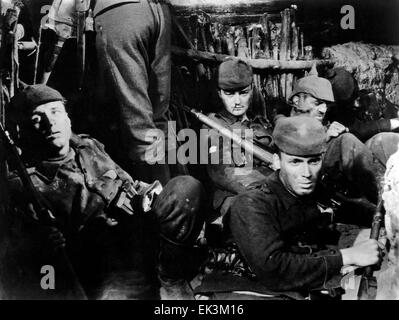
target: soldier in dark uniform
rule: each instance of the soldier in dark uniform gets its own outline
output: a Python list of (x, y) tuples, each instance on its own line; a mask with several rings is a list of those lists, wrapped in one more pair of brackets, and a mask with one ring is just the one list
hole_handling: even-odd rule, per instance
[[(13, 261), (18, 247), (32, 258), (34, 266), (46, 260), (49, 251), (44, 249), (46, 242), (41, 235), (48, 233), (56, 246), (65, 246), (78, 275), (90, 297), (108, 299), (153, 298), (147, 270), (151, 267), (152, 248), (159, 253), (158, 270), (162, 298), (185, 299), (193, 298), (184, 279), (189, 254), (202, 226), (201, 209), (203, 192), (200, 183), (192, 177), (182, 176), (172, 179), (163, 187), (158, 183), (149, 184), (134, 180), (107, 155), (102, 144), (87, 135), (76, 135), (72, 133), (70, 120), (64, 106), (64, 99), (58, 91), (43, 85), (34, 85), (25, 88), (13, 98), (11, 109), (19, 126), (20, 145), (24, 159), (28, 162), (32, 182), (55, 217), (55, 227), (47, 228), (19, 213), (30, 213), (31, 218), (36, 216), (18, 176), (9, 180), (15, 214), (10, 217), (11, 233), (17, 233), (11, 240), (20, 245), (8, 246), (8, 257)], [(28, 235), (34, 240), (18, 241)], [(31, 261), (22, 255), (21, 261)], [(40, 280), (32, 285), (38, 286)]]
[(344, 265), (366, 266), (375, 264), (379, 261), (382, 244), (372, 239), (356, 246), (340, 250), (336, 247), (328, 245), (331, 233), (327, 227), (331, 222), (331, 216), (319, 211), (314, 193), (322, 166), (322, 162), (327, 146), (327, 136), (321, 123), (310, 117), (296, 117), (282, 118), (277, 122), (273, 135), (278, 151), (274, 156), (275, 165), (279, 170), (267, 177), (265, 184), (258, 188), (236, 196), (232, 205), (229, 223), (232, 233), (241, 253), (256, 276), (256, 282), (275, 292), (283, 292), (296, 291), (305, 297), (313, 290), (326, 290), (340, 287), (341, 269)]
[[(399, 134), (397, 133), (399, 126), (399, 120), (397, 117), (397, 112), (389, 101), (387, 102), (383, 118), (372, 120), (364, 120), (359, 117), (357, 107), (354, 106), (359, 104), (359, 109), (367, 109), (371, 113), (379, 107), (375, 97), (363, 94), (360, 94), (357, 82), (352, 74), (343, 68), (334, 68), (327, 72), (326, 77), (331, 83), (334, 95), (335, 103), (329, 105), (326, 115), (326, 122), (337, 123), (347, 127), (348, 131), (354, 135), (368, 147), (376, 158), (383, 166), (385, 171), (386, 163), (389, 157), (397, 151), (397, 147), (399, 143)], [(368, 102), (371, 106), (362, 106)]]
[[(209, 117), (240, 136), (256, 143), (265, 148), (270, 147), (272, 140), (271, 129), (267, 120), (260, 116), (252, 117), (251, 112), (251, 107), (253, 96), (253, 75), (252, 68), (244, 61), (235, 59), (225, 61), (219, 66), (217, 82), (219, 95), (224, 109), (217, 113), (211, 113)], [(211, 130), (209, 136), (210, 147), (209, 152), (209, 163), (207, 167), (210, 179), (216, 187), (213, 198), (213, 207), (224, 215), (229, 209), (233, 196), (260, 185), (272, 171), (267, 165), (253, 158), (251, 154), (242, 150), (241, 146), (223, 138), (217, 131)], [(217, 156), (216, 162), (213, 155)]]
[[(335, 102), (329, 106), (326, 116), (329, 122), (339, 122), (348, 128), (350, 133), (354, 134), (360, 141), (365, 142), (374, 136), (379, 133), (397, 131), (399, 127), (399, 121), (397, 113), (391, 111), (391, 116), (387, 115), (380, 119), (370, 120), (362, 119), (361, 112), (377, 113), (378, 105), (377, 99), (371, 95), (362, 94), (359, 90), (358, 83), (352, 74), (340, 66), (339, 68), (329, 69), (324, 76), (331, 82), (334, 95)], [(393, 109), (392, 104), (387, 104), (387, 108)]]

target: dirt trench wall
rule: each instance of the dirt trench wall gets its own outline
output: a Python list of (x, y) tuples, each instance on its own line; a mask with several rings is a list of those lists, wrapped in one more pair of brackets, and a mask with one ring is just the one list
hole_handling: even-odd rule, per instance
[[(360, 89), (372, 89), (375, 91), (381, 91), (384, 87), (384, 81), (387, 80), (385, 91), (386, 98), (394, 104), (399, 105), (399, 77), (398, 64), (393, 63), (393, 57), (399, 58), (399, 46), (376, 45), (357, 42), (348, 42), (350, 43), (340, 44), (325, 48), (322, 53), (322, 58), (333, 59), (336, 61), (335, 67), (343, 67), (347, 70), (353, 73), (358, 82)], [(391, 72), (386, 71), (392, 66)]]

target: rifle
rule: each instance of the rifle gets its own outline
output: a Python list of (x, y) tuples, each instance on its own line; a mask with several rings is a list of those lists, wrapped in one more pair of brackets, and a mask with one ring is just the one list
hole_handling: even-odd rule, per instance
[[(376, 278), (373, 274), (373, 266), (367, 266), (364, 270), (361, 278), (359, 287), (358, 292), (358, 300), (375, 300), (377, 293), (377, 282)], [(380, 194), (378, 202), (376, 211), (374, 215), (373, 220), (370, 236), (370, 239), (378, 240), (383, 220), (385, 214), (385, 210), (383, 204), (382, 195)]]
[(37, 82), (37, 74), (39, 63), (40, 52), (42, 44), (42, 31), (43, 29), (41, 24), (39, 27), (38, 35), (38, 39), (35, 56), (34, 70), (33, 83), (34, 84), (38, 83)]
[[(11, 156), (14, 158), (16, 169), (31, 203), (35, 213), (32, 217), (34, 219), (40, 223), (47, 226), (56, 226), (56, 221), (54, 216), (46, 204), (44, 199), (34, 186), (23, 162), (20, 156), (16, 145), (8, 132), (4, 128), (4, 127), (0, 122), (0, 135), (5, 144), (5, 148), (9, 150)], [(73, 296), (80, 299), (88, 299), (80, 283), (79, 282), (76, 274), (64, 248), (60, 248), (57, 257), (57, 266), (61, 271), (61, 273), (70, 276), (67, 283), (72, 285)]]

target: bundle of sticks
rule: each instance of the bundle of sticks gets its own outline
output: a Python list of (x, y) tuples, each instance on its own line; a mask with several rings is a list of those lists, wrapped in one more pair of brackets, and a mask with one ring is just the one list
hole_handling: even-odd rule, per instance
[[(218, 22), (213, 22), (210, 16), (202, 11), (198, 11), (190, 16), (188, 26), (188, 37), (192, 44), (191, 49), (208, 52), (214, 54), (223, 54), (248, 59), (273, 59), (282, 63), (299, 60), (313, 60), (312, 46), (304, 46), (304, 36), (297, 23), (297, 6), (293, 5), (280, 12), (280, 19), (276, 19), (276, 15), (266, 13), (261, 16), (258, 23), (254, 23), (247, 25), (224, 25)], [(304, 72), (298, 68), (290, 70), (289, 66), (284, 68), (280, 66), (275, 68), (269, 68), (266, 73), (262, 70), (255, 70), (254, 83), (258, 90), (268, 99), (280, 99), (287, 100), (292, 90), (298, 72)], [(209, 67), (203, 67), (202, 74), (210, 77)]]

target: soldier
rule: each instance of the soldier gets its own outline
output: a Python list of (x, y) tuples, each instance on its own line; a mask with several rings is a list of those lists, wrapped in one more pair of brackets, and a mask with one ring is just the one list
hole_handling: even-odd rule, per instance
[(231, 207), (229, 223), (233, 236), (243, 256), (256, 276), (256, 280), (271, 292), (282, 293), (293, 291), (301, 294), (306, 298), (312, 290), (326, 290), (340, 287), (341, 269), (344, 265), (366, 266), (376, 264), (380, 258), (380, 249), (384, 246), (375, 240), (369, 240), (359, 245), (344, 249), (335, 247), (327, 227), (331, 222), (330, 216), (318, 210), (314, 193), (318, 178), (322, 168), (323, 157), (327, 148), (327, 136), (324, 128), (319, 121), (311, 118), (295, 116), (281, 119), (277, 122), (273, 135), (278, 151), (274, 156), (275, 165), (279, 170), (267, 177), (265, 184), (258, 188), (236, 196)]
[(167, 112), (169, 107), (171, 78), (171, 17), (169, 7), (169, 0), (154, 1), (150, 0), (95, 0), (93, 10), (96, 28), (96, 45), (100, 70), (103, 74), (117, 100), (117, 110), (112, 110), (118, 114), (120, 131), (124, 148), (121, 157), (128, 167), (134, 168), (135, 178), (148, 182), (157, 179), (165, 184), (170, 178), (170, 173), (167, 165), (147, 165), (150, 160), (147, 155), (153, 155), (165, 141), (158, 135), (156, 129), (161, 129), (167, 137)]
[[(251, 113), (254, 90), (253, 85), (253, 70), (246, 62), (236, 59), (224, 61), (219, 67), (217, 79), (218, 87), (218, 93), (224, 108), (219, 112), (210, 114), (210, 118), (245, 138), (254, 140), (264, 148), (270, 147), (272, 140), (270, 127), (266, 119), (259, 116), (253, 118)], [(224, 215), (228, 211), (233, 196), (260, 185), (272, 171), (267, 165), (258, 161), (248, 153), (243, 152), (240, 146), (222, 138), (218, 132), (211, 130), (209, 138), (210, 144), (209, 153), (210, 157), (207, 169), (211, 180), (216, 187), (213, 197), (213, 207)], [(212, 160), (214, 154), (218, 154), (218, 163)]]
[[(336, 68), (328, 71), (326, 77), (331, 83), (334, 95), (335, 103), (329, 106), (326, 115), (326, 121), (338, 123), (347, 127), (349, 132), (356, 136), (360, 140), (370, 149), (379, 162), (385, 169), (388, 158), (396, 152), (399, 141), (399, 136), (396, 132), (399, 127), (399, 121), (397, 112), (391, 103), (387, 102), (384, 113), (388, 114), (384, 118), (376, 120), (362, 120), (358, 118), (357, 111), (355, 105), (359, 103), (359, 109), (366, 109), (372, 112), (379, 112), (378, 107), (378, 103), (375, 98), (360, 93), (356, 80), (351, 73), (342, 68)], [(368, 99), (370, 106), (361, 106), (367, 103)]]
[[(34, 241), (18, 241), (21, 250), (38, 259), (33, 259), (36, 267), (48, 253), (40, 236), (43, 232), (48, 233), (57, 247), (64, 245), (78, 274), (90, 297), (107, 299), (150, 298), (152, 287), (147, 274), (151, 264), (148, 259), (152, 257), (151, 246), (156, 249), (160, 243), (159, 265), (158, 269), (162, 298), (185, 299), (193, 298), (184, 277), (187, 266), (187, 257), (202, 225), (201, 208), (203, 192), (200, 183), (192, 177), (183, 176), (172, 179), (163, 188), (159, 183), (149, 184), (134, 180), (107, 155), (102, 144), (87, 135), (75, 135), (71, 129), (71, 122), (66, 111), (64, 99), (58, 91), (43, 85), (34, 85), (25, 88), (12, 99), (11, 109), (19, 128), (20, 142), (23, 157), (28, 163), (31, 180), (45, 201), (55, 217), (56, 228), (47, 229), (35, 221), (24, 222), (14, 241), (24, 236), (26, 229)], [(34, 218), (36, 213), (29, 204), (29, 196), (24, 193), (19, 176), (9, 179), (13, 203), (18, 212), (27, 212)], [(8, 247), (10, 260), (15, 260), (13, 254), (17, 246)], [(12, 225), (18, 225), (20, 216), (11, 216)], [(33, 246), (31, 252), (24, 245)]]
[[(369, 142), (365, 145), (352, 134), (348, 132), (348, 128), (337, 121), (327, 125), (328, 146), (325, 154), (321, 176), (327, 185), (340, 185), (351, 197), (356, 198), (364, 197), (373, 203), (377, 203), (379, 185), (385, 170), (385, 153), (393, 151), (392, 145), (397, 147), (398, 137), (393, 136), (393, 138), (385, 139), (384, 135), (390, 134), (384, 133), (376, 136)], [(312, 117), (324, 123), (327, 110), (327, 103), (334, 102), (334, 98), (331, 83), (326, 79), (314, 75), (310, 75), (299, 80), (296, 84), (290, 98), (292, 105), (291, 116), (300, 115), (304, 115)], [(396, 140), (396, 144), (391, 142)]]
[[(326, 117), (329, 122), (339, 122), (348, 128), (349, 132), (354, 134), (360, 141), (365, 142), (378, 133), (396, 131), (399, 127), (399, 119), (396, 111), (396, 115), (392, 115), (392, 119), (386, 118), (375, 120), (362, 120), (359, 116), (359, 111), (368, 112), (378, 111), (378, 103), (375, 98), (367, 97), (359, 91), (358, 85), (356, 80), (352, 74), (343, 68), (335, 68), (328, 70), (325, 76), (331, 83), (334, 95), (335, 103), (329, 106)], [(363, 100), (370, 100), (370, 105), (362, 106), (367, 102)], [(393, 107), (388, 104), (387, 107)]]

